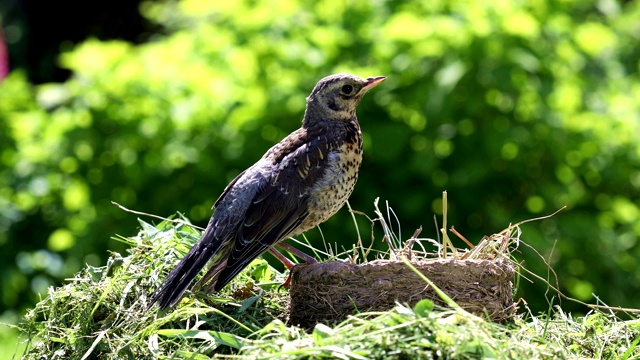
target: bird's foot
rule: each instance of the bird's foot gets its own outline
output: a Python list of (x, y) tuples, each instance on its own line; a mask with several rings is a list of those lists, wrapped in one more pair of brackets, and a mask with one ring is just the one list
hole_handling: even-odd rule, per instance
[(289, 274), (286, 280), (282, 284), (278, 286), (277, 291), (279, 292), (282, 288), (289, 289), (291, 284), (291, 272), (289, 272)]

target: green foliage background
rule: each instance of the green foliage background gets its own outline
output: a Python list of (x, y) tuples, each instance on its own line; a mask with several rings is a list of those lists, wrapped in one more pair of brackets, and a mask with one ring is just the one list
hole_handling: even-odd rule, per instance
[[(353, 208), (371, 214), (376, 196), (388, 201), (399, 217), (405, 238), (423, 224), (423, 236), (437, 237), (432, 215), (441, 211), (441, 191), (449, 191), (450, 222), (472, 242), (524, 219), (545, 215), (567, 205), (567, 209), (551, 219), (524, 225), (522, 239), (546, 256), (558, 274), (563, 292), (589, 302), (593, 292), (609, 305), (636, 306), (640, 301), (639, 243), (640, 189), (640, 6), (638, 1), (495, 1), (491, 2), (445, 1), (227, 1), (186, 0), (144, 3), (140, 11), (164, 29), (145, 45), (88, 40), (59, 59), (74, 75), (68, 82), (33, 86), (17, 71), (0, 83), (0, 271), (0, 312), (16, 314), (33, 305), (50, 284), (58, 284), (86, 263), (101, 265), (109, 250), (123, 251), (123, 245), (110, 239), (113, 234), (133, 235), (137, 229), (136, 217), (113, 206), (111, 200), (133, 209), (166, 216), (180, 211), (198, 224), (206, 224), (212, 204), (227, 183), (299, 124), (308, 94), (317, 80), (330, 73), (349, 72), (362, 76), (387, 75), (388, 79), (363, 100), (358, 113), (365, 137), (365, 158), (359, 182), (350, 201)], [(326, 241), (350, 247), (357, 237), (346, 209), (322, 226)], [(534, 310), (546, 310), (545, 285), (522, 280), (520, 293)], [(546, 275), (544, 264), (529, 250), (517, 256), (533, 271)], [(320, 242), (320, 234), (316, 229), (307, 236)], [(568, 302), (568, 309), (581, 310)]]

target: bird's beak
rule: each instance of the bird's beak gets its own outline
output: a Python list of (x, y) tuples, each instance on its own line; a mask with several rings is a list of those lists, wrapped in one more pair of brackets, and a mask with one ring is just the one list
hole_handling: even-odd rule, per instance
[(387, 78), (384, 76), (376, 76), (378, 77), (373, 77), (367, 78), (367, 82), (365, 86), (362, 89), (363, 92), (365, 92), (376, 86), (385, 80)]

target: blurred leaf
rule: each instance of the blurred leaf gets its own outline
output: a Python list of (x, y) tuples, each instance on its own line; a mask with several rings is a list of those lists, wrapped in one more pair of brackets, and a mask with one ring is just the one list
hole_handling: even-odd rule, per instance
[(421, 300), (415, 305), (414, 310), (417, 315), (420, 316), (424, 317), (429, 315), (429, 314), (433, 309), (434, 305), (433, 301), (432, 301), (428, 299), (425, 299)]
[(49, 236), (48, 247), (51, 251), (60, 252), (68, 249), (72, 247), (75, 243), (75, 238), (72, 232), (66, 229), (57, 229)]

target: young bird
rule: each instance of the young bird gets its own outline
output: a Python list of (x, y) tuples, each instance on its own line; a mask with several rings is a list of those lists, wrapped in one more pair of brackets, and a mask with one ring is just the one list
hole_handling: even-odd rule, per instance
[(214, 204), (215, 210), (200, 240), (170, 273), (152, 298), (150, 306), (157, 302), (162, 310), (176, 304), (199, 272), (210, 262), (210, 268), (193, 289), (206, 285), (207, 292), (218, 291), (227, 284), (254, 259), (265, 251), (271, 252), (290, 269), (294, 264), (272, 247), (276, 245), (307, 261), (316, 260), (287, 244), (282, 240), (302, 233), (324, 222), (342, 207), (351, 193), (356, 182), (362, 158), (362, 135), (356, 116), (356, 108), (365, 93), (385, 80), (384, 75), (365, 79), (349, 74), (338, 74), (323, 78), (316, 85), (308, 98), (301, 128), (293, 132), (266, 152), (260, 160), (237, 176), (226, 188)]

